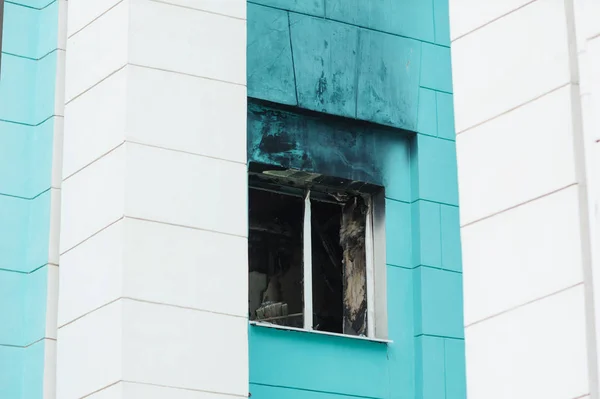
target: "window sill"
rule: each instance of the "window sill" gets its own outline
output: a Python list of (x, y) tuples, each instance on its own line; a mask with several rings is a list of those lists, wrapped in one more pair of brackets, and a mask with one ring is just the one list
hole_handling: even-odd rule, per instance
[(369, 337), (359, 336), (355, 336), (329, 332), (313, 330), (308, 330), (299, 328), (283, 326), (269, 323), (253, 321), (249, 321), (250, 325), (259, 327), (268, 328), (291, 331), (301, 332), (309, 334), (314, 334), (332, 336), (350, 339), (368, 341), (386, 344), (394, 343), (392, 340)]

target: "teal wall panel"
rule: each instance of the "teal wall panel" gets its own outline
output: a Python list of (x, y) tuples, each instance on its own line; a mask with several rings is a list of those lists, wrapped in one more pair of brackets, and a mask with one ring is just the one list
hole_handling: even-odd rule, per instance
[(41, 10), (29, 7), (25, 7), (17, 3), (11, 2), (5, 2), (5, 8), (3, 33), (6, 38), (3, 43), (2, 51), (5, 53), (19, 56), (35, 60), (39, 59), (50, 52), (55, 50), (58, 39), (58, 30), (56, 24), (56, 17), (58, 14), (58, 1), (53, 1)]
[(445, 269), (460, 272), (462, 271), (462, 257), (460, 237), (460, 226), (459, 207), (440, 205), (441, 211), (441, 242), (442, 262), (441, 267)]
[(357, 96), (356, 85), (358, 28), (353, 26), (341, 24), (332, 24), (328, 20), (299, 14), (290, 14), (290, 24), (299, 106), (308, 109), (335, 115), (354, 117), (356, 113), (356, 100)]
[(250, 393), (252, 399), (332, 399), (358, 398), (356, 396), (350, 396), (332, 393), (314, 391), (283, 387), (254, 384), (250, 384)]
[(4, 9), (3, 34), (11, 40), (3, 40), (2, 52), (29, 58), (38, 58), (37, 53), (39, 32), (37, 28), (37, 21), (39, 17), (39, 11), (34, 9), (9, 2), (5, 2)]
[[(394, 136), (397, 136), (397, 131), (392, 134), (388, 134), (385, 140), (381, 140), (381, 147), (372, 155), (380, 161), (383, 176), (382, 183), (386, 190), (385, 194), (387, 198), (403, 202), (408, 202), (411, 198), (411, 191), (410, 183), (411, 179), (410, 164), (411, 166), (410, 143), (408, 139), (400, 140), (393, 140)], [(367, 130), (372, 134), (381, 135), (376, 130)]]
[(385, 203), (386, 221), (386, 260), (388, 264), (403, 267), (412, 267), (412, 241), (411, 204), (403, 202), (387, 199)]
[(457, 165), (455, 143), (451, 141), (418, 134), (417, 138), (418, 186), (418, 191), (413, 191), (413, 198), (416, 199), (420, 198), (435, 202), (439, 202), (451, 205), (458, 205), (458, 188)]
[(390, 399), (411, 399), (415, 398), (416, 381), (415, 376), (415, 366), (416, 357), (414, 319), (415, 321), (414, 283), (414, 278), (412, 270), (393, 266), (387, 266), (387, 277), (388, 333), (393, 343), (388, 345), (388, 361), (390, 379), (389, 383)]
[(455, 126), (454, 119), (453, 96), (446, 93), (438, 92), (436, 93), (437, 109), (437, 117), (438, 115), (437, 123), (438, 137), (451, 140), (455, 140)]
[(434, 6), (434, 19), (435, 39), (435, 43), (441, 45), (446, 46), (450, 46), (450, 34), (449, 11), (449, 0), (434, 0), (433, 4)]
[(46, 316), (47, 282), (47, 265), (29, 274), (0, 270), (0, 314), (3, 318), (0, 328), (0, 345), (10, 345), (22, 347), (30, 345), (45, 336)]
[(421, 53), (421, 43), (414, 40), (368, 30), (361, 30), (358, 51), (360, 58), (360, 66), (358, 74), (358, 91), (357, 118), (391, 126), (395, 126), (414, 131), (416, 126), (418, 108), (419, 80)]
[(250, 100), (248, 118), (248, 161), (321, 172), (333, 176), (370, 182), (385, 186), (387, 287), (389, 338), (394, 342), (384, 345), (345, 338), (250, 327), (250, 390), (256, 398), (303, 398), (358, 397), (403, 399), (424, 398), (465, 399), (461, 261), (454, 119), (453, 114), (448, 5), (447, 0), (420, 1), (416, 0), (331, 0), (321, 1), (277, 0), (251, 0), (248, 7), (248, 96), (266, 102)]
[[(290, 105), (296, 105), (296, 97), (299, 107), (329, 114), (370, 121), (412, 131), (416, 130), (419, 105), (419, 83), (423, 79), (420, 66), (422, 41), (374, 30), (361, 28), (357, 25), (336, 22), (328, 17), (323, 18), (305, 14), (285, 11), (294, 7), (270, 8), (250, 2), (248, 6), (248, 96), (255, 98)], [(289, 22), (286, 27), (286, 14)]]
[(388, 380), (387, 357), (387, 348), (385, 344), (360, 340), (300, 332), (250, 326), (249, 335), (250, 383), (257, 384), (279, 386), (308, 390), (378, 398), (386, 397)]
[(10, 271), (0, 270), (0, 314), (2, 317), (2, 322), (0, 325), (0, 345), (11, 344), (21, 341), (24, 304), (23, 297), (26, 291), (26, 281), (27, 275)]
[(464, 338), (462, 290), (462, 275), (458, 273), (422, 266), (415, 269), (415, 298), (418, 308), (415, 316), (416, 324), (416, 335), (425, 335), (455, 338)]
[(421, 336), (416, 339), (416, 349), (419, 354), (416, 364), (417, 384), (417, 397), (424, 399), (436, 399), (445, 398), (445, 365), (444, 338)]
[(316, 16), (324, 16), (325, 8), (325, 0), (253, 0), (247, 2), (250, 4), (254, 3), (283, 9)]
[(289, 28), (289, 16), (286, 11), (249, 3), (247, 9), (248, 32), (247, 61), (248, 67), (247, 74), (248, 96), (260, 99), (267, 100), (283, 104), (297, 105), (294, 71), (292, 61), (291, 42)]
[(445, 371), (446, 393), (446, 399), (462, 399), (466, 398), (466, 385), (465, 370), (466, 366), (465, 361), (465, 344), (463, 340), (445, 339)]
[(29, 220), (29, 200), (4, 195), (0, 195), (0, 269), (24, 272), (29, 271), (26, 262), (26, 251), (28, 240), (29, 228), (28, 224)]
[(420, 133), (433, 136), (437, 136), (438, 125), (437, 120), (437, 110), (436, 91), (424, 88), (419, 88), (418, 115), (418, 120), (417, 131)]
[(423, 87), (450, 93), (452, 92), (452, 84), (451, 61), (450, 48), (432, 44), (422, 43), (422, 59), (420, 85)]
[(47, 263), (49, 250), (50, 216), (50, 204), (51, 198), (49, 190), (33, 199), (25, 199), (4, 195), (0, 195), (0, 252), (0, 269), (16, 271), (23, 273), (29, 273)]
[(0, 398), (21, 399), (43, 399), (48, 271), (52, 158), (55, 121), (56, 74), (58, 59), (58, 1), (36, 0), (19, 0), (5, 3), (5, 12), (0, 83)]
[(45, 341), (40, 341), (31, 346), (24, 348), (4, 346), (0, 346), (0, 397), (9, 399), (43, 399)]
[[(15, 56), (3, 52), (2, 57), (2, 67), (0, 70), (0, 120), (9, 121), (17, 123), (33, 125), (42, 121), (35, 121), (33, 117), (36, 111), (32, 109), (35, 102), (35, 96), (34, 98), (38, 62), (33, 60)], [(4, 43), (8, 40), (4, 38)]]
[(49, 182), (51, 177), (52, 157), (52, 146), (55, 120), (52, 118), (37, 126), (32, 126), (0, 121), (0, 193), (13, 196), (30, 199), (38, 195), (49, 188)]
[(413, 266), (425, 265), (437, 267), (441, 266), (442, 260), (441, 213), (440, 204), (421, 200), (412, 203), (413, 220), (412, 218), (414, 229), (412, 239), (413, 245), (417, 246), (414, 251)]
[(326, 16), (331, 19), (369, 28), (375, 30), (412, 38), (428, 42), (433, 42), (435, 38), (434, 30), (433, 5), (431, 1), (413, 0), (326, 0)]

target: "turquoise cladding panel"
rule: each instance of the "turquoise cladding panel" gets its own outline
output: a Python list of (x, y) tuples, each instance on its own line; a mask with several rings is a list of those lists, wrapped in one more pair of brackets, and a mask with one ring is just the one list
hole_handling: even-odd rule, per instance
[(13, 399), (43, 399), (43, 392), (45, 345), (45, 341), (40, 341), (26, 348), (2, 346), (0, 346), (0, 398)]
[(249, 331), (250, 349), (250, 381), (254, 384), (277, 386), (307, 390), (377, 398), (386, 397), (389, 378), (387, 366), (387, 348), (386, 344), (307, 333), (251, 326)]
[(248, 161), (320, 172), (345, 179), (366, 181), (385, 186), (387, 289), (389, 344), (358, 341), (352, 339), (250, 327), (250, 391), (253, 398), (296, 398), (327, 399), (352, 397), (406, 399), (466, 399), (460, 236), (448, 12), (448, 1), (386, 0), (253, 0), (248, 2), (248, 96), (263, 101), (249, 100), (248, 127)]
[(55, 123), (55, 91), (58, 56), (58, 1), (35, 0), (5, 2), (5, 6), (0, 85), (0, 398), (21, 399), (43, 399), (47, 296), (49, 267), (48, 263), (50, 224), (52, 157)]
[(421, 51), (422, 43), (417, 40), (362, 28), (351, 24), (341, 23), (324, 18), (248, 3), (248, 96), (255, 98), (299, 107), (329, 114), (370, 121), (403, 129), (416, 130), (417, 122)]

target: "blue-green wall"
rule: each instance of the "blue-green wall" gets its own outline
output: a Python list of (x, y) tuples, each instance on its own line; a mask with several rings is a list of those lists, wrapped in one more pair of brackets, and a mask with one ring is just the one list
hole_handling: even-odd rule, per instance
[(52, 153), (55, 119), (54, 105), (57, 61), (58, 25), (58, 2), (45, 0), (21, 0), (5, 2), (0, 82), (0, 398), (21, 399), (39, 399), (43, 397), (44, 354), (46, 320), (46, 310), (50, 217), (50, 195), (52, 164)]
[[(388, 345), (329, 336), (250, 327), (250, 389), (253, 399), (289, 398), (328, 399), (351, 397), (379, 398), (462, 399), (466, 398), (462, 304), (462, 284), (456, 161), (449, 40), (448, 0), (254, 0), (248, 2), (248, 97), (343, 117), (363, 120), (396, 128), (397, 139), (389, 143), (389, 150), (366, 155), (385, 158), (376, 162), (381, 167), (386, 194), (386, 230), (389, 338), (394, 342)], [(265, 162), (264, 155), (252, 150), (256, 135), (274, 134), (271, 127), (262, 128), (253, 115), (249, 114), (249, 161)], [(300, 136), (305, 134), (300, 127), (286, 133)], [(373, 128), (372, 134), (378, 134), (379, 128)]]

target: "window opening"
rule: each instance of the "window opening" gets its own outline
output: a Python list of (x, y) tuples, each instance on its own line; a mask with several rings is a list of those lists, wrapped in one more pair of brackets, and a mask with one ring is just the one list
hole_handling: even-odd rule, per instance
[(371, 186), (368, 194), (353, 190), (319, 184), (320, 175), (287, 170), (260, 174), (250, 174), (249, 185), (249, 318), (254, 321), (304, 329), (359, 336), (375, 337), (375, 291), (374, 276)]

